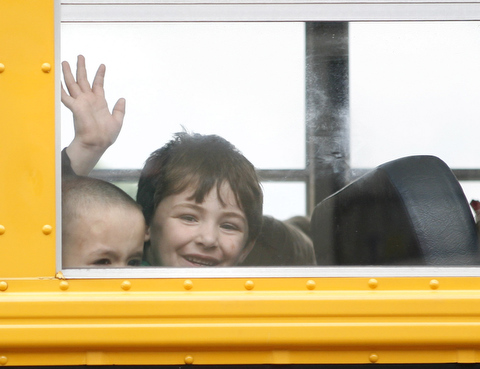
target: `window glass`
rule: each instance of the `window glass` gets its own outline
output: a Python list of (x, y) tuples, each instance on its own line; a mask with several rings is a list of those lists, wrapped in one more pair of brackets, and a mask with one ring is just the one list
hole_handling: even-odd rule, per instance
[[(306, 162), (305, 119), (305, 31), (303, 23), (64, 23), (62, 27), (62, 39), (61, 58), (68, 61), (75, 68), (77, 53), (86, 57), (88, 75), (91, 82), (100, 63), (106, 64), (107, 71), (105, 83), (106, 97), (111, 108), (119, 97), (127, 98), (127, 113), (121, 133), (117, 141), (103, 156), (91, 176), (109, 180), (135, 198), (139, 171), (150, 153), (161, 147), (172, 138), (173, 134), (184, 130), (195, 133), (219, 135), (230, 141), (259, 169), (269, 169), (280, 182), (265, 182), (262, 187), (265, 199), (264, 213), (274, 217), (280, 221), (297, 215), (306, 216), (306, 195), (305, 182), (282, 182), (282, 175), (275, 170), (305, 170)], [(66, 147), (73, 137), (71, 112), (62, 106), (62, 146)], [(190, 264), (223, 265), (220, 257), (209, 259), (195, 256), (188, 259)], [(103, 254), (91, 258), (90, 266), (119, 266)], [(64, 237), (64, 255), (71, 255), (70, 238)], [(186, 222), (200, 217), (195, 213), (181, 215)], [(240, 262), (225, 255), (225, 266)], [(64, 256), (65, 265), (83, 266)], [(253, 224), (249, 224), (246, 233), (251, 231)], [(132, 266), (137, 260), (132, 256)], [(174, 263), (169, 266), (182, 266)]]
[[(175, 132), (185, 130), (206, 134), (214, 133), (226, 138), (241, 150), (257, 168), (274, 169), (297, 169), (305, 167), (304, 97), (305, 93), (304, 23), (129, 23), (121, 24), (63, 23), (62, 28), (62, 59), (74, 64), (79, 53), (85, 55), (89, 75), (92, 79), (100, 62), (107, 65), (106, 90), (111, 107), (120, 96), (127, 99), (127, 113), (122, 132), (118, 140), (103, 156), (99, 168), (141, 168), (148, 155), (169, 140)], [(62, 109), (62, 146), (68, 144), (73, 136), (70, 111)]]
[(478, 119), (480, 112), (480, 91), (477, 87), (480, 82), (480, 72), (477, 67), (480, 61), (480, 27), (478, 22), (390, 22), (386, 23), (350, 23), (351, 138), (351, 159), (353, 167), (373, 167), (391, 159), (417, 153), (438, 155), (453, 168), (480, 168), (480, 157), (477, 153)]
[[(391, 22), (369, 23), (350, 23), (349, 53), (350, 70), (351, 165), (355, 168), (371, 168), (393, 159), (409, 155), (427, 154), (439, 156), (452, 168), (472, 169), (480, 167), (477, 139), (480, 135), (478, 120), (480, 113), (480, 91), (478, 87), (480, 80), (480, 72), (477, 67), (480, 62), (480, 27), (478, 22)], [(478, 181), (461, 181), (469, 201), (480, 197), (480, 186)]]
[[(466, 197), (469, 202), (473, 200), (480, 201), (480, 180), (471, 180), (469, 181), (460, 181), (460, 183), (462, 187)], [(473, 208), (472, 211), (473, 213)], [(480, 216), (479, 219), (480, 221)]]
[[(314, 197), (319, 187), (331, 189), (328, 195), (344, 187), (361, 174), (386, 162), (413, 155), (432, 155), (441, 159), (457, 174), (469, 201), (480, 197), (480, 178), (475, 170), (480, 167), (480, 156), (476, 155), (476, 121), (480, 115), (479, 101), (480, 29), (478, 22), (350, 22), (344, 35), (324, 34), (315, 39), (312, 35), (320, 29), (333, 30), (331, 26), (306, 27), (304, 23), (236, 22), (227, 23), (67, 23), (62, 25), (62, 59), (74, 64), (78, 53), (85, 55), (91, 81), (100, 62), (107, 65), (105, 89), (110, 108), (120, 96), (127, 99), (127, 114), (120, 137), (101, 159), (93, 175), (109, 179), (135, 198), (139, 172), (149, 154), (169, 141), (174, 133), (184, 130), (206, 134), (216, 134), (230, 141), (263, 173), (264, 215), (283, 221), (296, 216), (307, 216), (323, 198)], [(427, 185), (399, 190), (398, 183), (385, 183), (367, 178), (365, 187), (348, 186), (351, 195), (341, 203), (326, 199), (327, 209), (313, 215), (311, 228), (305, 234), (313, 238), (307, 251), (296, 251), (294, 256), (285, 254), (291, 265), (457, 265), (470, 264), (476, 243), (468, 251), (468, 260), (456, 258), (464, 252), (451, 248), (438, 251), (434, 239), (448, 239), (444, 234), (417, 234), (411, 222), (423, 227), (425, 218), (411, 219), (412, 214), (432, 214), (430, 203), (424, 207), (430, 211), (419, 210), (415, 207), (435, 192), (434, 180)], [(225, 261), (197, 256), (185, 257), (190, 264), (231, 266), (241, 264), (243, 255)], [(62, 147), (68, 145), (73, 135), (70, 111), (62, 109)], [(410, 210), (408, 205), (399, 206), (388, 197), (380, 201), (375, 190), (376, 185), (382, 194), (407, 196), (414, 213), (399, 214), (397, 209)], [(281, 252), (282, 245), (294, 246), (295, 241), (282, 236), (266, 246)], [(272, 223), (258, 235), (264, 241), (266, 232), (271, 232), (272, 238), (282, 234), (284, 226)], [(431, 241), (426, 250), (409, 249), (416, 239), (423, 237)], [(246, 219), (240, 224), (222, 224), (222, 229), (253, 229)], [(472, 212), (467, 204), (468, 215), (455, 213), (450, 216), (473, 224)], [(387, 224), (398, 220), (400, 229), (384, 235)], [(197, 215), (189, 212), (179, 216), (187, 223), (196, 222)], [(253, 244), (246, 233), (238, 244)], [(311, 88), (311, 78), (317, 78), (318, 89)], [(148, 237), (159, 242), (161, 237), (150, 232)], [(314, 261), (309, 263), (310, 250), (315, 250)], [(306, 137), (306, 121), (313, 126)], [(326, 152), (320, 143), (332, 144)], [(346, 160), (345, 165), (336, 165), (337, 159)], [(452, 191), (439, 194), (443, 200)], [(168, 256), (153, 255), (151, 260)], [(246, 266), (256, 265), (251, 259)], [(257, 254), (266, 263), (269, 259)], [(316, 101), (314, 109), (308, 102)]]
[(271, 215), (283, 220), (300, 215), (306, 215), (306, 184), (303, 182), (264, 182), (261, 184), (265, 194), (264, 201), (264, 214)]
[[(306, 215), (306, 184), (303, 182), (263, 182), (261, 184), (264, 194), (264, 199), (263, 210), (264, 214), (274, 216), (279, 219), (284, 220), (300, 215)], [(135, 198), (137, 193), (137, 182), (122, 181), (113, 183), (120, 187), (132, 197)]]

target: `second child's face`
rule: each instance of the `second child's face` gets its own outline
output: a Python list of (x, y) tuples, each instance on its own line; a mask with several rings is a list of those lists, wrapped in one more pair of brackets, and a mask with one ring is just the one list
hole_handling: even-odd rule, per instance
[(105, 267), (122, 267), (137, 266), (141, 265), (146, 229), (145, 222), (142, 212), (138, 209), (121, 207), (93, 206), (74, 220), (70, 226), (68, 233), (63, 241), (62, 262), (64, 268)]
[(151, 242), (148, 257), (151, 264), (158, 265), (176, 267), (231, 266), (236, 265), (246, 257), (251, 248), (252, 244), (246, 245), (248, 238), (248, 223), (244, 213), (237, 204), (234, 194), (229, 185), (225, 183), (221, 186), (220, 195), (225, 204), (220, 203), (216, 188), (211, 189), (201, 204), (190, 198), (194, 191), (190, 189), (178, 194), (169, 196), (162, 200), (156, 210), (148, 234)]

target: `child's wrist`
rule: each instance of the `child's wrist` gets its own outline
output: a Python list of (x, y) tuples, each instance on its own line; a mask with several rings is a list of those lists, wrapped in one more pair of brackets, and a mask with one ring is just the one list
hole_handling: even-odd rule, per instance
[(76, 138), (74, 138), (74, 139), (68, 147), (72, 146), (76, 149), (74, 150), (79, 150), (95, 154), (103, 155), (103, 154), (113, 143), (108, 141), (104, 141), (90, 142)]
[(103, 145), (96, 145), (86, 144), (81, 142), (77, 140), (73, 140), (70, 145), (66, 149), (67, 154), (69, 157), (71, 162), (71, 166), (74, 172), (78, 175), (88, 175), (94, 167), (109, 146)]

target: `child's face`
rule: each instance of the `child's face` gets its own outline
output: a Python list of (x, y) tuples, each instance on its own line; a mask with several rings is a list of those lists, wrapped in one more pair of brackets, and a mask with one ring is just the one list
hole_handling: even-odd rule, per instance
[(146, 228), (143, 215), (140, 210), (132, 207), (128, 208), (120, 206), (109, 207), (100, 205), (96, 205), (91, 208), (84, 210), (81, 215), (68, 226), (67, 234), (63, 241), (62, 263), (64, 268), (101, 267), (117, 267), (140, 266), (142, 259)]
[(232, 266), (237, 264), (245, 258), (251, 249), (253, 242), (247, 245), (248, 235), (248, 223), (244, 213), (237, 204), (234, 194), (227, 182), (221, 186), (220, 196), (224, 202), (223, 206), (214, 187), (205, 197), (203, 203), (197, 203), (192, 197), (193, 189), (188, 189), (178, 194), (169, 196), (162, 200), (156, 210), (148, 231), (150, 239), (149, 261), (154, 265), (178, 267), (217, 266)]

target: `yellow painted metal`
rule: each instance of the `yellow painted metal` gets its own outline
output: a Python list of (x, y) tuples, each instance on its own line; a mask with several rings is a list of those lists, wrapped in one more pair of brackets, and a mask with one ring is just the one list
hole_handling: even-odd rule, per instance
[[(0, 223), (4, 228), (4, 232), (0, 236), (0, 276), (17, 277), (28, 277), (51, 276), (55, 275), (55, 231), (46, 236), (42, 231), (45, 224), (55, 228), (55, 109), (54, 0), (31, 1), (27, 0), (5, 0), (0, 4), (0, 62), (4, 67), (0, 77), (0, 215)], [(48, 72), (41, 70), (44, 63), (49, 63), (52, 69)]]
[(0, 357), (5, 356), (11, 365), (150, 364), (207, 364), (378, 363), (427, 363), (480, 362), (480, 289), (478, 278), (436, 278), (439, 287), (431, 289), (432, 278), (377, 278), (378, 285), (373, 290), (368, 278), (317, 278), (315, 290), (308, 289), (309, 278), (252, 279), (255, 285), (253, 290), (245, 290), (246, 279), (228, 279), (192, 279), (190, 290), (185, 289), (185, 279), (129, 279), (130, 290), (124, 291), (125, 280), (59, 280), (55, 279), (35, 280), (16, 279), (2, 280), (8, 285), (0, 294)]
[(0, 366), (12, 365), (207, 364), (446, 363), (465, 363), (480, 362), (480, 278), (475, 278), (357, 278), (310, 278), (138, 279), (67, 280), (55, 277), (55, 146), (54, 115), (55, 111), (54, 0), (6, 0), (1, 3), (0, 16), (0, 232)]

